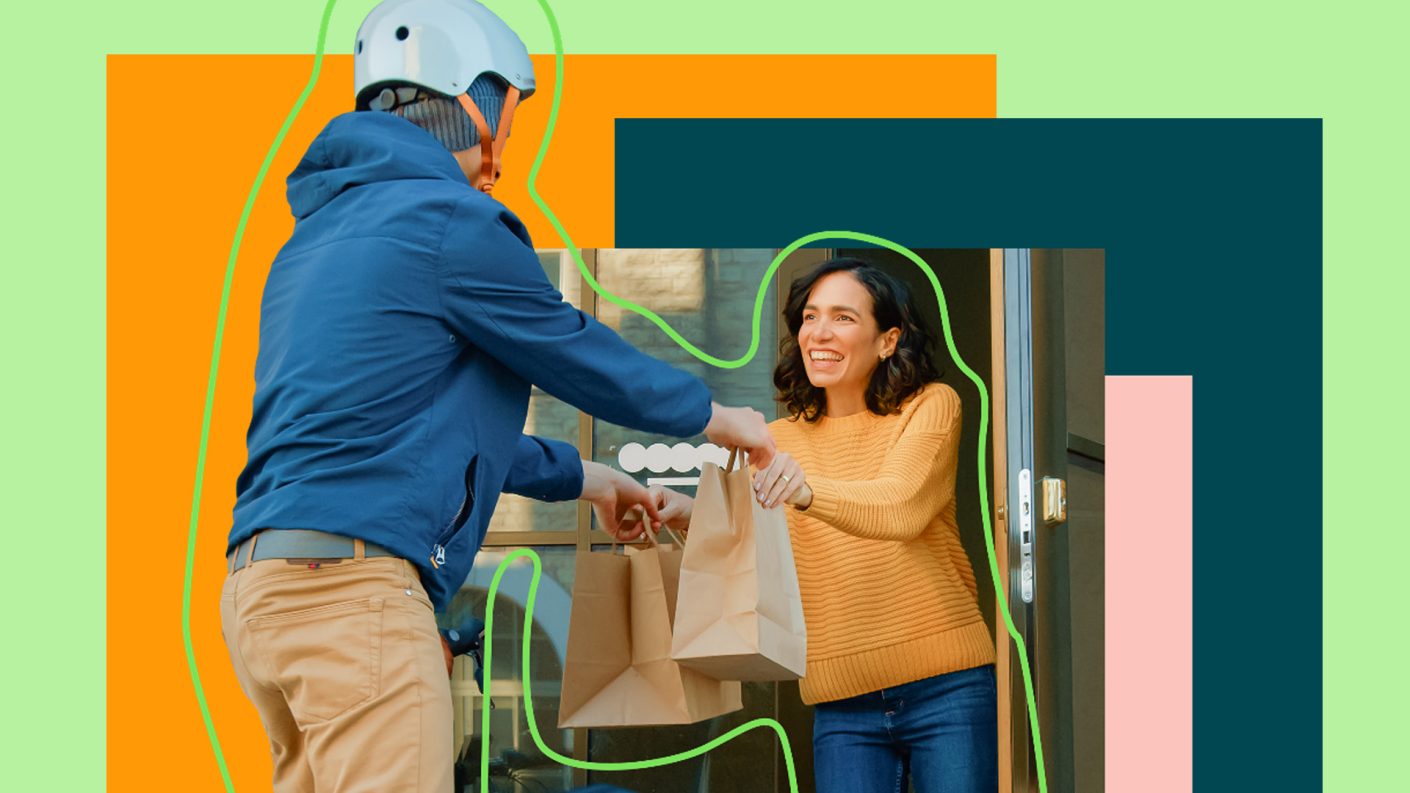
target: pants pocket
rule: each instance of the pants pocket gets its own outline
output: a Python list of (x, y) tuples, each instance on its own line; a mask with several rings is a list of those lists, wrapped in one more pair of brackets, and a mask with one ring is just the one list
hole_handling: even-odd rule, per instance
[(335, 603), (301, 610), (252, 618), (247, 624), (250, 638), (263, 666), (267, 683), (282, 691), (292, 714), (300, 724), (330, 720), (376, 697), (380, 689), (383, 598), (376, 597)]

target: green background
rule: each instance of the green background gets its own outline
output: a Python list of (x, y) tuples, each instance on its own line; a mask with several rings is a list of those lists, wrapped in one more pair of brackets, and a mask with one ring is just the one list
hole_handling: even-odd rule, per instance
[[(1325, 137), (1325, 384), (1287, 379), (1287, 388), (1324, 388), (1325, 415), (1325, 781), (1328, 790), (1359, 790), (1400, 777), (1409, 706), (1397, 582), (1404, 577), (1385, 503), (1408, 433), (1395, 417), (1405, 402), (1399, 366), (1406, 256), (1390, 235), (1406, 224), (1407, 114), (1404, 90), (1406, 14), (1393, 3), (1346, 2), (1303, 10), (1294, 4), (1189, 2), (1178, 7), (1116, 2), (926, 4), (886, 0), (864, 3), (598, 0), (559, 0), (554, 5), (569, 53), (997, 53), (999, 112), (1003, 117), (1322, 117)], [(95, 790), (104, 782), (104, 678), (94, 660), (103, 639), (104, 561), (104, 56), (109, 53), (297, 53), (313, 51), (321, 2), (250, 0), (231, 5), (145, 1), (8, 6), (2, 61), (7, 84), (3, 138), (5, 154), (0, 335), (5, 344), (4, 454), (0, 456), (0, 519), (12, 570), (3, 585), (12, 630), (3, 654), (8, 697), (0, 760), (9, 789)], [(520, 31), (533, 52), (551, 51), (547, 29), (534, 0), (494, 0), (488, 4)], [(1270, 543), (1279, 514), (1298, 510), (1297, 483), (1318, 460), (1280, 460), (1289, 485), (1285, 492), (1248, 495), (1268, 505)], [(343, 52), (371, 0), (342, 0), (329, 31), (334, 52)], [(260, 86), (211, 86), (212, 98), (238, 113), (240, 93)], [(1301, 586), (1249, 562), (1250, 575), (1270, 576), (1270, 589)], [(1230, 658), (1234, 665), (1277, 663), (1277, 637), (1271, 637), (1267, 658)], [(839, 108), (857, 113), (866, 96), (839, 96)]]

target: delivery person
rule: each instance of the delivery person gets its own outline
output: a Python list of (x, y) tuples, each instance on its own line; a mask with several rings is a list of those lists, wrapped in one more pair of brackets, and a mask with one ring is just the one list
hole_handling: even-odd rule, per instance
[(500, 19), (472, 0), (387, 0), (372, 10), (357, 33), (355, 59), (356, 111), (333, 118), (310, 146), (286, 184), (296, 227), (270, 268), (263, 296), (247, 463), (239, 477), (221, 606), (223, 632), (240, 685), (255, 704), (270, 740), (277, 792), (450, 791), (452, 787), (452, 714), (448, 676), (433, 611), (442, 611), (468, 574), (501, 491), (547, 500), (590, 500), (603, 527), (615, 533), (624, 514), (638, 504), (656, 514), (650, 494), (624, 474), (580, 458), (567, 443), (523, 435), (531, 384), (602, 420), (644, 431), (686, 437), (702, 432), (716, 444), (744, 447), (766, 465), (774, 449), (761, 413), (715, 405), (701, 380), (640, 353), (610, 330), (565, 303), (547, 280), (520, 219), (490, 196), (516, 104), (535, 90), (526, 47)]

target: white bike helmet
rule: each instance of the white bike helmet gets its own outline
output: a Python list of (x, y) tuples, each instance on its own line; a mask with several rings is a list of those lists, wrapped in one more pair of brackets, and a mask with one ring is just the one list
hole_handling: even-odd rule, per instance
[[(357, 109), (370, 109), (385, 87), (418, 86), (457, 99), (476, 125), (482, 143), (489, 140), (493, 145), (482, 145), (481, 190), (491, 190), (516, 103), (535, 91), (533, 67), (524, 43), (501, 19), (475, 0), (384, 0), (369, 13), (358, 30), (354, 51), (354, 78)], [(488, 124), (466, 91), (484, 73), (494, 74), (510, 86), (495, 136), (489, 134)]]

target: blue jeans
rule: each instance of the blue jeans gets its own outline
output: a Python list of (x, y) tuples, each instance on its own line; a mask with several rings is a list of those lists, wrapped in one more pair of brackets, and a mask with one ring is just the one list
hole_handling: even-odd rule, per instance
[(909, 779), (918, 793), (994, 793), (997, 789), (997, 708), (994, 666), (988, 665), (928, 678), (842, 700), (816, 704), (813, 741), (817, 793), (905, 793)]

